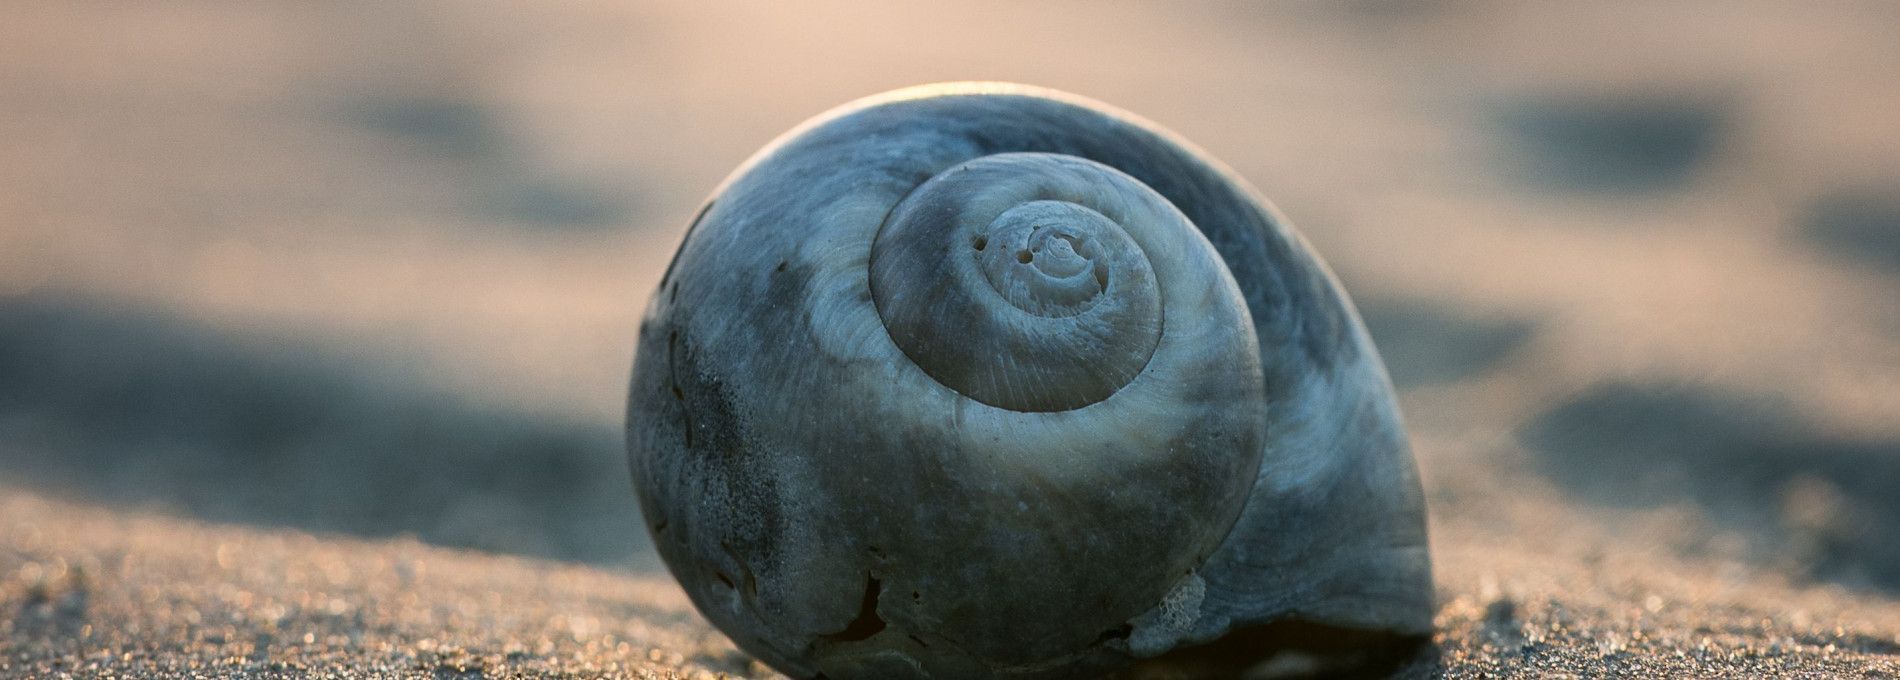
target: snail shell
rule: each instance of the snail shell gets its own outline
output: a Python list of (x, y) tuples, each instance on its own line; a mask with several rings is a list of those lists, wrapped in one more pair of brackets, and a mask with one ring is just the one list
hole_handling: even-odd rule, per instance
[(1421, 492), (1387, 376), (1351, 304), (1320, 260), (1243, 182), (1189, 144), (1133, 116), (1066, 94), (1006, 84), (951, 84), (908, 89), (849, 104), (787, 133), (734, 172), (697, 217), (646, 310), (633, 372), (627, 434), (636, 487), (658, 552), (699, 609), (743, 649), (793, 677), (1067, 677), (1112, 671), (1145, 660), (1188, 660), (1238, 634), (1287, 620), (1403, 636), (1429, 634), (1433, 607)]

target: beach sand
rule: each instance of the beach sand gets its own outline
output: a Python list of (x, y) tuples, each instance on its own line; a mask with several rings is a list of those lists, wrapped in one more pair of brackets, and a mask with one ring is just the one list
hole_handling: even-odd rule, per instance
[[(621, 677), (638, 678), (781, 677), (742, 654), (698, 616), (668, 576), (434, 547), (410, 539), (368, 540), (214, 524), (76, 505), (15, 492), (0, 502), (8, 522), (0, 524), (0, 676), (22, 677), (305, 675), (327, 677)], [(1451, 529), (1437, 528), (1441, 608), (1436, 637), (1400, 670), (1404, 677), (1607, 677), (1891, 677), (1900, 673), (1900, 604), (1837, 587), (1797, 587), (1774, 575), (1627, 548), (1627, 541), (1605, 536), (1550, 535), (1540, 551), (1471, 526)], [(1268, 665), (1278, 677), (1299, 677), (1308, 664), (1293, 656)]]
[(1273, 201), (1334, 268), (1363, 313), (1397, 384), (1425, 484), (1441, 607), (1437, 637), (1403, 670), (1457, 676), (1894, 676), (1900, 667), (1900, 108), (1900, 11), (1880, 3), (1679, 2), (1524, 5), (1482, 1), (1126, 5), (989, 3), (892, 8), (839, 2), (732, 7), (580, 0), (556, 3), (27, 3), (0, 22), (0, 676), (156, 674), (767, 676), (697, 617), (651, 551), (630, 491), (619, 429), (634, 337), (645, 299), (701, 200), (749, 154), (801, 120), (859, 96), (929, 81), (1024, 81), (1101, 99), (1170, 127), (1225, 161)]

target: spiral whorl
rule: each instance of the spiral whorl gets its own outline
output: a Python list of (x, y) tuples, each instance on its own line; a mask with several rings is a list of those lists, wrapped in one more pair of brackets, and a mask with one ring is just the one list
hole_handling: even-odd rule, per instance
[(893, 209), (877, 236), (871, 255), (871, 292), (891, 337), (908, 357), (938, 382), (982, 403), (1013, 410), (1034, 412), (1070, 410), (1103, 400), (1139, 375), (1155, 351), (1165, 322), (1156, 272), (1137, 235), (1173, 228), (1186, 235), (1194, 229), (1167, 201), (1137, 180), (1101, 164), (1071, 156), (1034, 153), (1007, 153), (981, 157), (952, 167), (921, 184)]

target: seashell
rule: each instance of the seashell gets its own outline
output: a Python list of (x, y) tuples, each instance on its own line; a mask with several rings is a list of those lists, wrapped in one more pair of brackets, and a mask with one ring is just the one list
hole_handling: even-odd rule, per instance
[(700, 611), (744, 650), (794, 678), (1070, 678), (1137, 668), (1230, 674), (1318, 636), (1327, 657), (1358, 658), (1429, 634), (1434, 607), (1421, 491), (1388, 378), (1352, 304), (1312, 249), (1239, 178), (1185, 141), (1129, 114), (1070, 95), (1014, 84), (946, 84), (902, 90), (846, 105), (790, 131), (737, 169), (700, 211), (650, 302), (640, 332), (626, 426), (635, 485), (657, 551)]

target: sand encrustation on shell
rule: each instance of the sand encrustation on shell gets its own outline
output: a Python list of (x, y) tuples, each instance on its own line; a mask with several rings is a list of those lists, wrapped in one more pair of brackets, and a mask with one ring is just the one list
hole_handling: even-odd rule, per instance
[(1066, 94), (1014, 85), (956, 84), (907, 89), (853, 103), (788, 132), (736, 171), (701, 210), (654, 295), (641, 328), (628, 411), (628, 442), (637, 491), (658, 551), (699, 609), (742, 648), (794, 677), (1072, 677), (1146, 664), (1248, 663), (1288, 621), (1382, 641), (1429, 634), (1433, 605), (1421, 493), (1388, 378), (1350, 303), (1316, 254), (1238, 178), (1186, 142), (1128, 114)]

